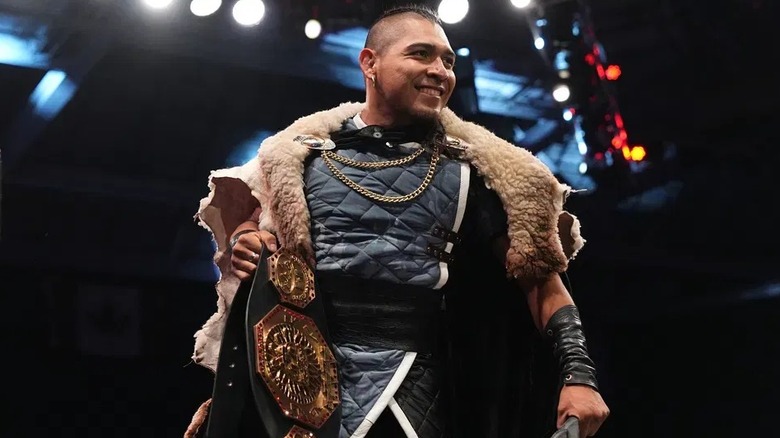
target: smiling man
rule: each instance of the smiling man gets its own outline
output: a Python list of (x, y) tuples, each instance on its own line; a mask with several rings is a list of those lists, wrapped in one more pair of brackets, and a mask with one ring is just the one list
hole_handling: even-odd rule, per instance
[(435, 13), (419, 6), (390, 9), (373, 25), (359, 59), (366, 85), (366, 103), (349, 103), (302, 118), (262, 143), (256, 158), (244, 166), (212, 172), (210, 194), (202, 200), (196, 218), (211, 232), (217, 245), (215, 260), (221, 271), (218, 311), (197, 334), (193, 360), (217, 373), (212, 397), (195, 416), (186, 436), (233, 437), (469, 437), (540, 436), (551, 433), (569, 417), (578, 417), (582, 437), (594, 435), (610, 412), (602, 399), (577, 309), (560, 277), (583, 244), (577, 219), (562, 209), (570, 188), (561, 184), (535, 156), (458, 117), (445, 107), (455, 87), (455, 55)]

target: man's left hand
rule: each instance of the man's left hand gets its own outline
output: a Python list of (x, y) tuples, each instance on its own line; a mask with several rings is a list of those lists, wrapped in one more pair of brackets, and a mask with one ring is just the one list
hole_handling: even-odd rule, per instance
[(567, 385), (562, 388), (560, 395), (558, 407), (557, 426), (558, 428), (562, 427), (567, 418), (571, 416), (577, 417), (579, 421), (580, 438), (592, 437), (596, 433), (608, 416), (610, 412), (607, 406), (599, 393), (589, 386), (583, 385)]

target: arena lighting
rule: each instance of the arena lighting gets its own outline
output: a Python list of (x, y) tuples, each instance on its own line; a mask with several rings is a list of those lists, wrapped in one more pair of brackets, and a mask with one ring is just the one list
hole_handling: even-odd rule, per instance
[(606, 79), (611, 80), (613, 81), (618, 79), (621, 76), (622, 72), (619, 66), (617, 65), (611, 65), (609, 66), (608, 66), (605, 72)]
[(204, 17), (212, 14), (216, 12), (221, 6), (223, 0), (193, 0), (190, 4), (190, 9), (193, 14), (200, 17)]
[(236, 22), (244, 26), (253, 26), (259, 24), (263, 18), (265, 13), (265, 6), (262, 0), (239, 0), (234, 6), (232, 10), (232, 14)]
[(564, 102), (568, 100), (570, 96), (570, 90), (568, 86), (564, 84), (560, 84), (555, 87), (552, 92), (553, 98), (558, 102)]
[(168, 7), (172, 2), (172, 0), (144, 0), (144, 2), (148, 7), (156, 9), (162, 9)]
[(511, 0), (511, 4), (515, 7), (521, 9), (528, 7), (531, 3), (531, 0)]
[(646, 151), (644, 147), (639, 145), (631, 148), (631, 152), (630, 154), (631, 160), (636, 161), (642, 161), (646, 156)]
[(468, 0), (442, 0), (438, 8), (438, 14), (443, 22), (449, 24), (454, 24), (463, 20), (469, 12), (469, 4)]
[(314, 39), (318, 38), (322, 31), (322, 27), (319, 21), (315, 19), (311, 19), (305, 24), (304, 31), (305, 35), (310, 39)]
[(637, 162), (644, 160), (646, 156), (646, 151), (644, 147), (640, 145), (635, 146), (631, 147), (632, 146), (624, 145), (621, 149), (624, 159)]

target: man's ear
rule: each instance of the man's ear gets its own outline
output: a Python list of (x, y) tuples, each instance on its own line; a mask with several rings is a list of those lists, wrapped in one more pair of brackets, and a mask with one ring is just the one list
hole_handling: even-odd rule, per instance
[(376, 53), (373, 49), (367, 48), (363, 48), (359, 55), (359, 61), (360, 67), (365, 77), (369, 78), (376, 75), (375, 66), (377, 58)]

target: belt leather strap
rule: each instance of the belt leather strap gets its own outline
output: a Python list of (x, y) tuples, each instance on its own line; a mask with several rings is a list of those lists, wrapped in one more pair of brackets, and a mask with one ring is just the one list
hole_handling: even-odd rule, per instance
[[(248, 399), (256, 408), (266, 432), (270, 438), (285, 438), (299, 435), (291, 432), (298, 426), (314, 433), (313, 438), (337, 438), (340, 430), (341, 410), (339, 404), (325, 422), (317, 429), (294, 420), (285, 415), (257, 371), (256, 337), (255, 326), (274, 309), (281, 305), (279, 294), (270, 280), (267, 260), (270, 255), (264, 248), (259, 259), (253, 282), (243, 282), (236, 293), (227, 322), (220, 352), (207, 434), (208, 438), (233, 437), (243, 408)], [(331, 340), (328, 334), (321, 296), (316, 292), (314, 299), (304, 309), (284, 307), (312, 319), (329, 348)]]
[(238, 436), (238, 430), (244, 408), (247, 403), (250, 391), (247, 346), (244, 333), (244, 318), (247, 301), (251, 287), (251, 283), (242, 283), (236, 293), (227, 319), (220, 350), (217, 371), (212, 392), (212, 403), (209, 411), (206, 438), (216, 438)]

